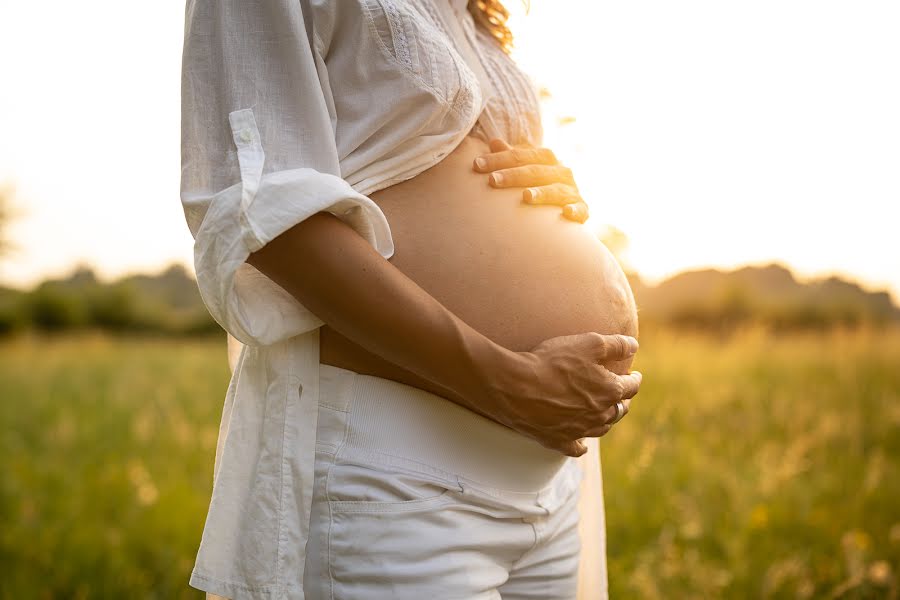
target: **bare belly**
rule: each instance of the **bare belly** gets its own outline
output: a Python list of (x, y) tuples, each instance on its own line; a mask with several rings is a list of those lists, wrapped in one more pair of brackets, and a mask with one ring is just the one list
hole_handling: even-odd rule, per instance
[[(490, 150), (478, 138), (468, 137), (438, 164), (412, 179), (369, 195), (388, 217), (396, 252), (389, 261), (470, 326), (492, 340), (513, 351), (528, 351), (547, 338), (590, 331), (637, 335), (637, 316), (631, 289), (617, 261), (589, 227), (564, 218), (558, 206), (522, 204), (522, 188), (498, 189), (489, 186), (486, 175), (472, 171), (473, 158)], [(446, 396), (446, 390), (365, 350), (325, 324), (320, 330), (320, 362), (397, 381)], [(614, 371), (624, 373), (631, 366), (629, 361), (612, 365)]]

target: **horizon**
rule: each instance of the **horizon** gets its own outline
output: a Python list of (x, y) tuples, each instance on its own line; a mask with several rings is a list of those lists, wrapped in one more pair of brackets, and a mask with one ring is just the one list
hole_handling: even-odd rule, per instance
[[(886, 293), (895, 308), (900, 311), (900, 302), (888, 288), (870, 287), (849, 275), (835, 273), (809, 277), (797, 273), (791, 266), (781, 262), (774, 261), (766, 263), (739, 265), (733, 268), (725, 268), (706, 266), (685, 269), (659, 279), (649, 279), (639, 272), (631, 270), (624, 271), (629, 277), (636, 276), (643, 286), (654, 288), (681, 275), (711, 271), (724, 275), (730, 274), (747, 269), (763, 270), (773, 268), (785, 269), (798, 284), (806, 286), (832, 279), (837, 279), (844, 282), (856, 285), (867, 294)], [(67, 271), (58, 275), (45, 278), (28, 287), (10, 286), (0, 280), (0, 289), (4, 288), (13, 289), (19, 292), (26, 293), (33, 291), (36, 287), (46, 282), (67, 281), (80, 272), (86, 270), (102, 285), (109, 285), (131, 277), (160, 277), (173, 268), (177, 267), (183, 269), (188, 276), (196, 281), (196, 274), (191, 264), (178, 261), (173, 261), (153, 270), (128, 271), (111, 276), (98, 273), (94, 265), (86, 263), (76, 263)]]
[[(883, 76), (900, 68), (900, 41), (889, 27), (900, 19), (900, 6), (884, 1), (852, 6), (801, 0), (788, 6), (769, 0), (748, 8), (695, 1), (673, 7), (658, 0), (650, 5), (575, 4), (574, 0), (532, 3), (528, 17), (517, 1), (507, 1), (516, 45), (513, 57), (552, 96), (542, 103), (546, 145), (572, 170), (592, 213), (587, 227), (615, 226), (631, 240), (623, 261), (651, 285), (679, 272), (783, 264), (801, 281), (838, 275), (870, 291), (885, 291), (900, 305), (900, 245), (891, 231), (900, 214), (900, 113), (900, 78)], [(177, 262), (192, 272), (192, 240), (179, 202), (180, 66), (184, 4), (127, 7), (107, 0), (86, 6), (61, 5), (54, 20), (41, 19), (41, 6), (21, 2), (0, 7), (0, 51), (26, 59), (9, 62), (7, 88), (23, 92), (0, 97), (0, 123), (12, 143), (0, 146), (0, 185), (15, 186), (14, 210), (27, 213), (9, 223), (7, 235), (20, 250), (0, 257), (0, 284), (21, 289), (66, 275), (85, 263), (105, 282), (133, 273), (154, 274)], [(122, 227), (110, 227), (112, 216), (128, 216)], [(140, 21), (145, 27), (114, 27)], [(58, 97), (63, 89), (85, 91)]]

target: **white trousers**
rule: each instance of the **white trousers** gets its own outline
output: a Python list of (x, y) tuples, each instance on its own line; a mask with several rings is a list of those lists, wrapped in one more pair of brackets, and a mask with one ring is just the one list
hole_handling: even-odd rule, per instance
[(313, 501), (304, 579), (307, 600), (535, 599), (576, 600), (580, 551), (578, 502), (583, 473), (580, 463), (441, 397), (411, 386), (324, 364), (320, 366), (320, 396)]

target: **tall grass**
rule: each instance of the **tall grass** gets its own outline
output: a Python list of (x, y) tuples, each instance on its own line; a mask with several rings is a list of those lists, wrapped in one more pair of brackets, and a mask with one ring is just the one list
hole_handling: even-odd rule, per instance
[(225, 353), (225, 339), (184, 341), (118, 338), (97, 335), (54, 338), (25, 337), (0, 345), (0, 468), (0, 574), (0, 587), (4, 598), (196, 598), (202, 595), (186, 586), (209, 500), (218, 421), (229, 376)]
[(670, 331), (655, 332), (643, 339), (635, 368), (646, 375), (626, 424), (601, 441), (608, 521), (611, 598), (896, 598), (900, 552), (900, 331), (841, 332), (780, 337), (760, 329), (718, 339)]
[[(636, 366), (646, 378), (627, 418), (602, 440), (611, 598), (896, 598), (900, 565), (900, 331), (838, 332), (780, 337), (758, 329), (720, 338), (662, 330), (644, 333)], [(159, 340), (87, 334), (58, 337), (23, 336), (0, 343), (0, 598), (202, 598), (187, 585), (209, 500), (217, 429), (228, 378), (224, 339)]]

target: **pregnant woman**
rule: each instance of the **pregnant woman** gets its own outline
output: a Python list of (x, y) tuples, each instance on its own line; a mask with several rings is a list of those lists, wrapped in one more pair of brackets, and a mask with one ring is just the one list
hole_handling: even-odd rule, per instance
[(607, 249), (581, 224), (588, 215), (570, 174), (541, 144), (539, 107), (532, 84), (510, 59), (504, 7), (491, 0), (187, 0), (182, 75), (182, 205), (195, 242), (195, 266), (201, 294), (212, 315), (240, 345), (228, 386), (215, 460), (213, 492), (191, 585), (228, 598), (367, 599), (412, 598), (606, 598), (606, 579), (597, 439), (624, 415), (641, 382), (640, 373), (628, 371), (636, 348), (637, 316), (628, 282)]

